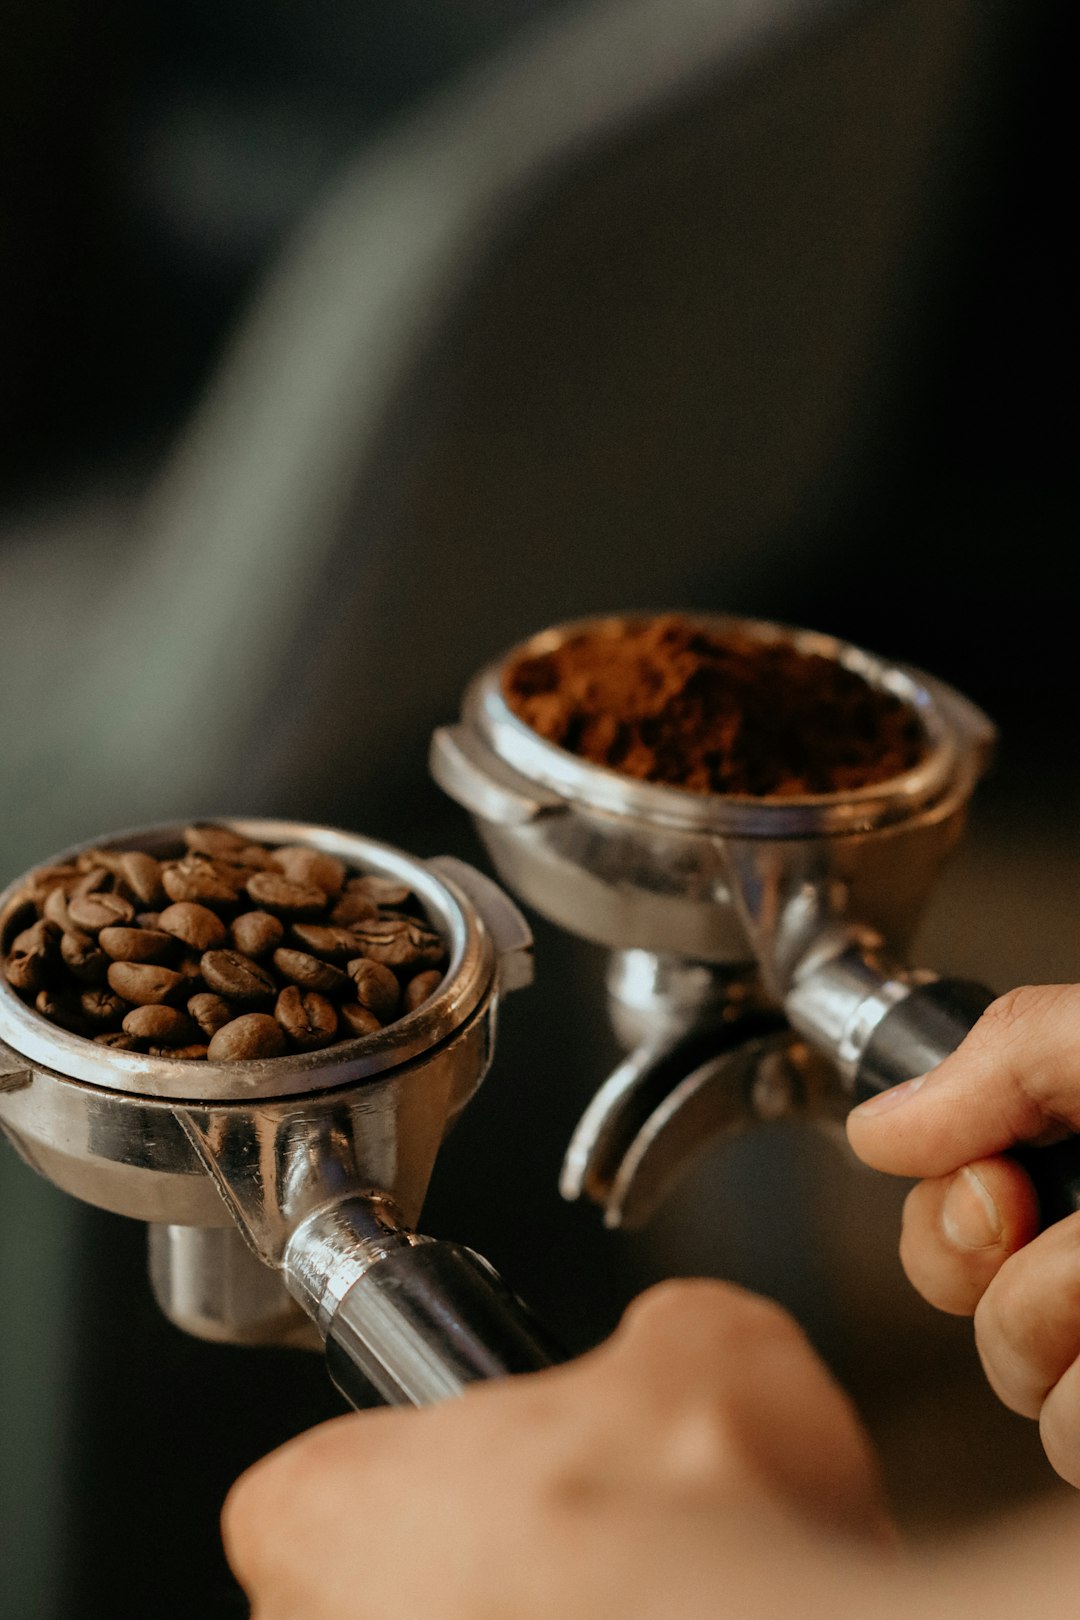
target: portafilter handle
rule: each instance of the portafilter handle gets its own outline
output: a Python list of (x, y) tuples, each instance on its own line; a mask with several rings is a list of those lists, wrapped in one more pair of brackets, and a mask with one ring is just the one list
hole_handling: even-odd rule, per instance
[[(929, 1071), (958, 1047), (996, 995), (979, 982), (941, 977), (922, 971), (888, 969), (875, 955), (854, 945), (800, 974), (783, 1002), (786, 1013), (799, 1034), (835, 1063), (855, 1100), (861, 1101)], [(1035, 1186), (1043, 1229), (1080, 1210), (1080, 1136), (1074, 1135), (1047, 1146), (1018, 1145), (1007, 1154), (1022, 1165)]]
[(421, 1406), (462, 1394), (470, 1382), (541, 1370), (569, 1357), (485, 1259), (464, 1246), (415, 1233), (400, 1223), (390, 1203), (376, 1196), (352, 1198), (310, 1217), (292, 1236), (283, 1259), (286, 1284), (315, 1321), (325, 1341), (328, 1372), (344, 1398), (356, 1407), (370, 1406), (372, 1388), (388, 1403)]

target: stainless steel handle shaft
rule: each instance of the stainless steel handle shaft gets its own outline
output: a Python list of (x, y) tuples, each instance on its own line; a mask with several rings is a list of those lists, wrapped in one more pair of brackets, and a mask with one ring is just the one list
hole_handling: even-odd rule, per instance
[(566, 1357), (482, 1257), (453, 1243), (433, 1241), (397, 1250), (366, 1271), (345, 1296), (332, 1319), (326, 1341), (327, 1367), (340, 1392), (354, 1405), (370, 1404), (371, 1386), (388, 1403), (424, 1405), (463, 1393), (471, 1382), (524, 1372), (538, 1371)]
[(345, 1398), (358, 1407), (372, 1405), (372, 1389), (388, 1403), (424, 1405), (463, 1393), (469, 1382), (542, 1369), (566, 1358), (566, 1353), (486, 1261), (464, 1246), (420, 1236), (403, 1224), (387, 1199), (375, 1194), (350, 1198), (316, 1213), (293, 1234), (285, 1253), (284, 1272), (287, 1286), (313, 1319), (324, 1339), (329, 1372)]

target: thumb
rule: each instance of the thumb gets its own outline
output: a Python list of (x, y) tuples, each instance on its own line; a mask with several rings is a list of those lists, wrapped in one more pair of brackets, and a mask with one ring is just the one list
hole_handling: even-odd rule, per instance
[(850, 1111), (846, 1125), (853, 1152), (874, 1168), (903, 1176), (944, 1177), (974, 1160), (999, 1154), (1017, 1143), (1035, 1141), (1057, 1127), (1073, 1128), (1080, 1124), (1080, 985), (1044, 985), (1014, 989), (993, 1002), (954, 1052), (927, 1074), (891, 1089)]

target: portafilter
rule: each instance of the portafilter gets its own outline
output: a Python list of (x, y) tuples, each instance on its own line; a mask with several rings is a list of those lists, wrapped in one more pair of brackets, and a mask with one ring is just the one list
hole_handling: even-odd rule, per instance
[[(491, 880), (455, 858), (421, 859), (349, 832), (288, 821), (225, 819), (216, 824), (265, 845), (302, 845), (335, 857), (352, 871), (386, 877), (408, 888), (447, 948), (443, 982), (423, 1005), (373, 1033), (293, 1055), (234, 1062), (192, 1061), (103, 1046), (46, 1020), (0, 977), (0, 1127), (28, 1164), (66, 1192), (101, 1208), (149, 1223), (151, 1281), (160, 1306), (177, 1325), (204, 1338), (240, 1343), (324, 1346), (333, 1381), (352, 1404), (369, 1404), (372, 1386), (386, 1401), (420, 1404), (458, 1393), (471, 1380), (543, 1367), (561, 1354), (528, 1310), (481, 1257), (459, 1244), (424, 1237), (415, 1230), (439, 1146), (491, 1063), (497, 1008), (503, 995), (532, 979), (532, 935), (517, 909)], [(48, 865), (73, 863), (89, 849), (142, 850), (163, 860), (183, 853), (181, 825), (155, 825), (112, 834), (51, 856)], [(21, 923), (30, 873), (0, 895), (4, 953)]]
[[(433, 733), (429, 765), (438, 784), (470, 813), (502, 883), (538, 914), (609, 951), (608, 996), (615, 1033), (628, 1052), (583, 1114), (563, 1162), (562, 1192), (595, 1199), (610, 1227), (642, 1224), (706, 1144), (759, 1123), (799, 1113), (835, 1132), (853, 1101), (924, 1072), (953, 1049), (994, 997), (987, 987), (908, 964), (911, 942), (939, 872), (962, 836), (970, 797), (993, 756), (996, 728), (979, 708), (944, 681), (831, 636), (769, 621), (722, 615), (686, 615), (705, 631), (828, 658), (909, 707), (925, 742), (916, 764), (898, 776), (850, 791), (775, 797), (700, 792), (636, 778), (558, 747), (523, 721), (507, 702), (503, 673), (524, 658), (542, 657), (585, 633), (614, 637), (648, 619), (634, 614), (584, 619), (546, 629), (480, 670), (464, 692), (460, 720)], [(1039, 1189), (1045, 1221), (1080, 1207), (1080, 1160), (1073, 1140), (1023, 1155)]]

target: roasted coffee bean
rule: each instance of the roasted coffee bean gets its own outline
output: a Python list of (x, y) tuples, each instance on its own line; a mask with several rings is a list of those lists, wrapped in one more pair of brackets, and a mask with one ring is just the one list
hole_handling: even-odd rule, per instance
[(438, 970), (429, 970), (418, 974), (407, 982), (403, 995), (403, 1001), (407, 1011), (413, 1011), (429, 998), (442, 982), (443, 974)]
[(135, 920), (138, 927), (150, 929), (157, 929), (159, 925), (160, 913), (156, 911), (137, 913)]
[(76, 1034), (90, 1034), (90, 1026), (74, 996), (68, 991), (59, 992), (49, 989), (41, 989), (35, 998), (35, 1007), (38, 1012), (52, 1022)]
[(73, 894), (68, 907), (70, 920), (81, 930), (94, 934), (107, 927), (125, 926), (133, 922), (135, 913), (133, 904), (117, 893), (94, 891), (86, 894)]
[(445, 947), (440, 937), (413, 919), (401, 918), (380, 919), (371, 923), (359, 924), (354, 930), (360, 954), (391, 967), (409, 969), (440, 963), (445, 958)]
[(314, 1050), (330, 1044), (337, 1034), (338, 1020), (335, 1008), (325, 996), (313, 991), (304, 992), (294, 983), (282, 990), (275, 1005), (275, 1016), (294, 1046), (301, 1050)]
[(163, 1046), (181, 1046), (199, 1040), (200, 1031), (193, 1019), (176, 1007), (159, 1005), (142, 1005), (126, 1011), (122, 1024), (123, 1030), (133, 1037)]
[(68, 896), (63, 884), (57, 884), (47, 895), (42, 906), (42, 916), (63, 931), (71, 928), (72, 925), (68, 909)]
[(294, 883), (276, 871), (254, 872), (247, 880), (246, 889), (249, 896), (257, 905), (277, 914), (281, 914), (290, 918), (316, 918), (325, 910), (326, 897), (322, 890), (314, 885)]
[(109, 1048), (121, 1050), (136, 1050), (138, 1044), (134, 1038), (121, 1031), (108, 1031), (92, 1036), (95, 1043)]
[(31, 925), (36, 918), (37, 906), (29, 890), (25, 888), (21, 888), (11, 896), (0, 912), (0, 943)]
[(266, 847), (255, 844), (246, 846), (233, 857), (235, 864), (250, 870), (273, 870), (272, 851)]
[(399, 880), (375, 874), (365, 874), (350, 879), (347, 884), (347, 892), (361, 892), (374, 901), (378, 907), (396, 907), (404, 905), (413, 898), (411, 890)]
[(273, 965), (283, 977), (307, 990), (338, 996), (351, 990), (350, 981), (346, 973), (333, 965), (307, 953), (280, 947), (273, 955)]
[(59, 949), (62, 960), (75, 978), (86, 983), (96, 983), (104, 981), (110, 959), (93, 936), (71, 928), (61, 936)]
[(146, 1047), (147, 1055), (179, 1060), (206, 1060), (208, 1053), (207, 1045), (200, 1043), (192, 1043), (187, 1045), (173, 1046), (152, 1044)]
[(378, 905), (371, 896), (359, 890), (347, 890), (335, 904), (330, 914), (330, 922), (334, 925), (349, 928), (355, 924), (377, 918), (379, 914)]
[(228, 1062), (270, 1058), (282, 1055), (286, 1049), (286, 1035), (277, 1020), (268, 1014), (250, 1013), (236, 1018), (215, 1033), (208, 1046), (207, 1055), (210, 1062)]
[(338, 1010), (342, 1033), (348, 1032), (354, 1037), (362, 1037), (375, 1032), (384, 1026), (372, 1011), (356, 1002), (341, 1004)]
[(216, 950), (205, 953), (201, 959), (202, 976), (210, 989), (232, 1000), (245, 1002), (269, 1000), (276, 995), (277, 986), (271, 975), (254, 960), (237, 951), (227, 950)]
[(134, 898), (144, 906), (150, 908), (157, 908), (165, 903), (166, 897), (161, 878), (161, 863), (143, 851), (130, 851), (121, 854), (118, 865), (118, 874)]
[(244, 886), (254, 870), (261, 869), (215, 858), (214, 857), (188, 857), (200, 862), (211, 870), (236, 892), (236, 901), (242, 903)]
[(121, 1019), (128, 1008), (128, 1002), (122, 999), (113, 991), (101, 986), (84, 991), (79, 998), (79, 1005), (86, 1018), (95, 1025), (114, 1024)]
[(239, 885), (223, 875), (219, 866), (192, 856), (182, 861), (166, 863), (162, 869), (161, 880), (166, 894), (172, 902), (192, 902), (208, 905), (232, 905), (237, 901)]
[(120, 961), (161, 963), (176, 955), (176, 942), (168, 932), (141, 928), (133, 926), (127, 927), (103, 927), (98, 936), (98, 943), (111, 959)]
[(318, 888), (325, 897), (334, 897), (340, 893), (346, 878), (346, 868), (342, 862), (331, 855), (303, 846), (281, 846), (272, 852), (273, 865), (286, 879), (298, 885)]
[(44, 966), (40, 958), (32, 954), (26, 955), (18, 955), (10, 954), (4, 962), (4, 972), (5, 976), (14, 989), (25, 995), (33, 994), (41, 988), (45, 975)]
[(189, 851), (235, 868), (266, 869), (272, 865), (272, 851), (230, 830), (214, 824), (197, 824), (186, 828), (182, 837)]
[(16, 936), (11, 947), (12, 954), (32, 954), (40, 957), (47, 962), (53, 961), (57, 954), (61, 933), (58, 927), (49, 920), (41, 918)]
[(399, 1003), (400, 991), (398, 979), (388, 966), (365, 957), (358, 957), (349, 961), (347, 969), (355, 1000), (374, 1014), (383, 1024), (393, 1018)]
[(237, 949), (249, 956), (256, 958), (267, 955), (279, 946), (284, 936), (284, 925), (280, 919), (265, 911), (257, 910), (242, 913), (233, 920), (231, 927), (232, 937)]
[(249, 840), (232, 830), (213, 823), (196, 823), (185, 827), (182, 835), (185, 846), (190, 851), (217, 859), (232, 860), (237, 852), (249, 845)]
[(192, 996), (187, 1003), (187, 1011), (204, 1035), (209, 1039), (221, 1028), (238, 1016), (238, 1009), (222, 997), (211, 992), (204, 991)]
[(85, 875), (96, 871), (108, 869), (111, 852), (98, 848), (92, 848), (81, 852), (76, 858), (75, 865), (79, 873)]
[(28, 876), (26, 882), (29, 893), (36, 906), (42, 907), (49, 894), (59, 887), (68, 892), (80, 875), (79, 868), (73, 864), (60, 864), (35, 868)]
[(125, 962), (112, 962), (107, 971), (107, 980), (111, 988), (126, 1001), (135, 1005), (154, 1005), (176, 999), (187, 983), (182, 974), (163, 966)]
[[(81, 874), (69, 888), (69, 898), (76, 898), (99, 892), (112, 892), (114, 888), (114, 875), (110, 868), (101, 861), (97, 861), (83, 869)], [(96, 857), (101, 852), (94, 852)]]
[(348, 928), (312, 924), (296, 923), (291, 927), (291, 935), (302, 949), (331, 961), (346, 962), (357, 954), (357, 943), (354, 933)]
[(5, 964), (5, 975), (14, 988), (24, 993), (32, 993), (42, 988), (49, 969), (56, 959), (60, 935), (56, 925), (44, 919), (40, 919), (15, 937)]
[(228, 937), (226, 926), (215, 912), (204, 905), (193, 902), (177, 902), (165, 908), (159, 915), (158, 927), (200, 953), (224, 946)]
[(225, 872), (250, 874), (253, 870), (268, 870), (273, 868), (272, 852), (267, 846), (241, 841), (218, 854), (207, 850), (201, 851), (191, 850), (188, 853), (213, 863)]

